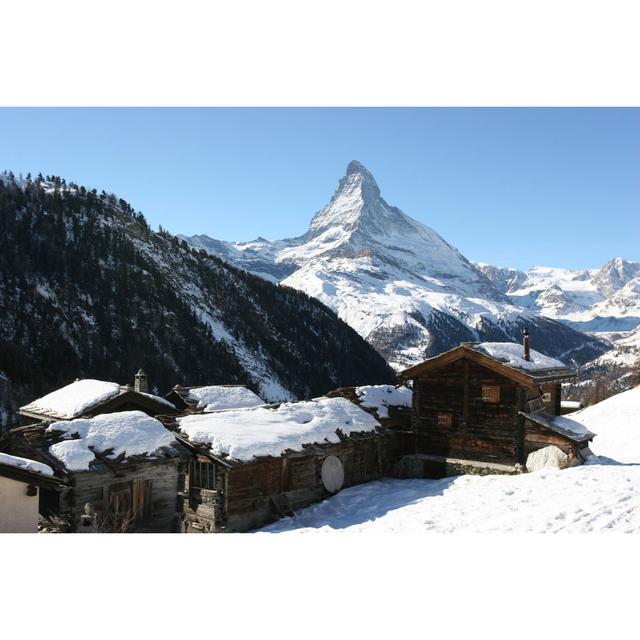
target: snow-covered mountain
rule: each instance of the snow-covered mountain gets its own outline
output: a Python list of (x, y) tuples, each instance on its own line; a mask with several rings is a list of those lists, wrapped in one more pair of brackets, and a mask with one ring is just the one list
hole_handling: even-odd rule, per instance
[(314, 216), (307, 232), (301, 237), (276, 241), (260, 238), (251, 242), (230, 243), (203, 236), (181, 237), (194, 247), (203, 249), (263, 277), (301, 290), (321, 300), (364, 337), (395, 367), (403, 367), (457, 345), (460, 341), (483, 340), (520, 340), (524, 326), (529, 326), (536, 350), (568, 361), (585, 362), (605, 351), (604, 344), (556, 321), (514, 305), (503, 291), (486, 274), (430, 228), (411, 218), (384, 200), (372, 175), (361, 163), (350, 162), (329, 203)]
[(619, 392), (637, 383), (640, 366), (640, 263), (614, 258), (598, 269), (572, 270), (542, 267), (534, 267), (527, 272), (477, 263), (478, 267), (499, 291), (508, 296), (513, 303), (610, 342), (611, 347), (607, 352), (587, 363), (581, 369), (578, 382), (569, 389), (573, 397), (588, 401), (596, 400), (600, 395)]
[(527, 272), (478, 263), (476, 265), (500, 292), (508, 296), (514, 304), (557, 320), (582, 331), (599, 332), (610, 332), (629, 331), (640, 325), (640, 264), (615, 257), (599, 269), (572, 270), (543, 267), (534, 267)]

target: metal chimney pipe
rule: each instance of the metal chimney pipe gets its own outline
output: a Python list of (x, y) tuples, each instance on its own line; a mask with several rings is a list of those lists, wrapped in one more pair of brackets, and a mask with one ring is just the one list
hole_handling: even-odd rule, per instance
[(526, 361), (531, 361), (530, 354), (530, 349), (529, 332), (527, 327), (525, 327), (523, 333), (523, 340), (524, 356), (523, 356)]

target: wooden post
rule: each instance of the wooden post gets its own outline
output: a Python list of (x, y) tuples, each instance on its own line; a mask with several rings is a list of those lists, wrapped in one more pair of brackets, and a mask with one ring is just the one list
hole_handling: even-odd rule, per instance
[(519, 413), (522, 411), (526, 411), (527, 405), (527, 390), (520, 387), (518, 388), (517, 411), (516, 455), (516, 463), (525, 464), (525, 448), (524, 444), (525, 440), (524, 426), (525, 422), (525, 418)]

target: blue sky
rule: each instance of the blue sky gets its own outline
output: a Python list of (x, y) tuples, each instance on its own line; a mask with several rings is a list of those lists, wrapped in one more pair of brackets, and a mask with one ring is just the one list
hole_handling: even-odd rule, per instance
[(526, 269), (534, 264), (572, 268), (597, 267), (616, 255), (640, 262), (640, 109), (403, 109), (393, 108), (205, 109), (125, 108), (27, 109), (1, 108), (0, 113), (0, 170), (61, 175), (71, 181), (115, 193), (143, 212), (153, 227), (161, 225), (174, 233), (203, 233), (225, 240), (290, 237), (304, 233), (313, 214), (327, 202), (350, 160), (358, 159), (374, 174), (386, 201), (433, 228), (470, 259)]

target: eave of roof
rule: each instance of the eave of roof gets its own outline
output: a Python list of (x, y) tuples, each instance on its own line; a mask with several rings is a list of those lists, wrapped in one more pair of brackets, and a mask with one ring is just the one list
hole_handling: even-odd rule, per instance
[(516, 380), (526, 385), (540, 384), (565, 381), (575, 379), (576, 373), (569, 369), (556, 369), (524, 370), (513, 367), (467, 345), (462, 344), (450, 350), (428, 359), (399, 373), (400, 379), (409, 379), (431, 370), (435, 370), (464, 358), (477, 362), (501, 374)]
[(60, 485), (61, 483), (60, 479), (50, 475), (45, 475), (16, 467), (0, 463), (0, 476), (9, 478), (37, 486), (52, 487)]
[[(538, 411), (529, 413), (525, 412), (518, 412), (524, 417), (539, 425), (549, 429), (577, 443), (587, 442), (593, 439), (597, 435), (589, 431), (584, 434), (578, 434), (563, 428), (561, 422), (564, 421), (575, 422), (583, 426), (579, 423), (563, 416), (553, 416), (549, 414), (543, 409)], [(562, 421), (559, 421), (555, 418), (562, 418)]]

